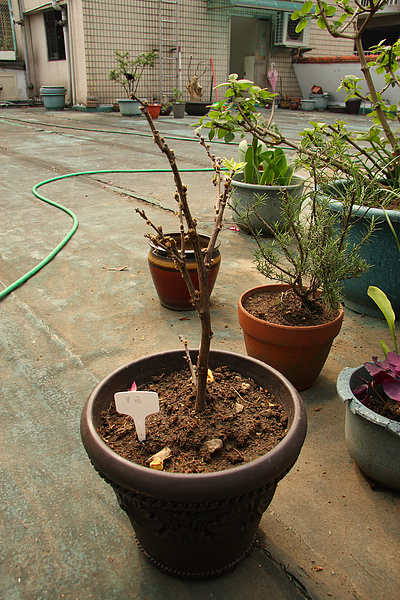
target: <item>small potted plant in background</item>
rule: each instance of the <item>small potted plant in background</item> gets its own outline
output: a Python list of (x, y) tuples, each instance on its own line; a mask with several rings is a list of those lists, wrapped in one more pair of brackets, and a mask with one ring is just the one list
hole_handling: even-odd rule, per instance
[(200, 79), (211, 69), (209, 61), (200, 61), (196, 66), (194, 73), (192, 73), (192, 55), (189, 60), (188, 71), (188, 83), (186, 87), (190, 96), (190, 101), (186, 102), (186, 107), (185, 109), (187, 114), (193, 116), (200, 116), (204, 115), (209, 111), (209, 107), (211, 103), (203, 100), (203, 88), (200, 84)]
[[(197, 222), (192, 216), (188, 202), (186, 186), (182, 183), (175, 156), (156, 129), (144, 102), (139, 101), (151, 129), (155, 142), (169, 161), (175, 180), (177, 208), (180, 225), (180, 245), (147, 217), (143, 210), (137, 209), (153, 233), (148, 236), (168, 252), (187, 285), (201, 323), (201, 338), (199, 350), (189, 350), (184, 339), (185, 349), (159, 353), (138, 359), (114, 371), (95, 388), (83, 410), (81, 424), (82, 439), (89, 456), (99, 472), (114, 488), (121, 507), (129, 516), (141, 548), (155, 565), (174, 576), (199, 579), (219, 575), (235, 567), (251, 549), (262, 514), (272, 500), (278, 481), (290, 470), (297, 458), (306, 435), (306, 416), (301, 399), (293, 386), (277, 371), (257, 360), (229, 352), (209, 350), (212, 335), (208, 277), (212, 255), (222, 224), (224, 208), (229, 197), (231, 176), (238, 166), (226, 162), (230, 177), (221, 176), (221, 162), (210, 154), (210, 150), (201, 139), (214, 166), (217, 194), (214, 225), (207, 248), (202, 247)], [(155, 375), (162, 384), (186, 366), (177, 385), (179, 397), (171, 402), (179, 412), (169, 413), (164, 390), (161, 415), (164, 424), (154, 422), (155, 436), (136, 439), (133, 426), (123, 417), (122, 431), (130, 428), (131, 432), (127, 439), (129, 448), (136, 448), (136, 461), (128, 460), (113, 450), (112, 433), (107, 442), (99, 435), (98, 428), (113, 414), (113, 398), (115, 393), (134, 389), (132, 382), (141, 391), (157, 384), (151, 380)], [(269, 451), (248, 462), (243, 461), (249, 445), (265, 443), (265, 430), (259, 435), (262, 422), (279, 414), (278, 401), (288, 415), (281, 422), (285, 429), (284, 437)], [(223, 419), (216, 411), (217, 398), (214, 383), (224, 379), (225, 369), (234, 374), (234, 382), (226, 387), (221, 399), (228, 412)], [(193, 284), (185, 261), (185, 246), (190, 243), (194, 250), (198, 273), (198, 287)], [(253, 407), (256, 411), (254, 429), (245, 431), (241, 420)], [(172, 464), (183, 465), (177, 472), (159, 470), (172, 454)], [(227, 466), (216, 470), (212, 468), (212, 462), (223, 456), (228, 458)], [(139, 465), (141, 450), (154, 452), (154, 442), (159, 451)], [(253, 385), (257, 392), (254, 403), (238, 399), (246, 397)], [(229, 435), (220, 433), (223, 422), (233, 428)], [(239, 434), (241, 449), (234, 451), (233, 440)], [(174, 433), (178, 441), (160, 448)], [(183, 447), (189, 454), (189, 459), (182, 462)], [(263, 390), (268, 390), (273, 397), (263, 399)], [(201, 457), (199, 466), (192, 467), (193, 460)], [(252, 380), (241, 381), (246, 376)]]
[(123, 116), (138, 116), (142, 114), (139, 107), (139, 103), (131, 98), (131, 93), (136, 94), (139, 83), (143, 76), (145, 69), (155, 66), (158, 55), (156, 51), (152, 50), (146, 53), (142, 53), (137, 58), (132, 58), (129, 51), (122, 52), (115, 50), (115, 58), (117, 62), (117, 67), (111, 70), (108, 75), (109, 79), (121, 84), (126, 93), (126, 98), (117, 100), (119, 105), (120, 111)]
[(97, 96), (93, 95), (88, 95), (86, 98), (86, 108), (90, 109), (94, 109), (98, 107), (99, 103), (99, 100)]
[(367, 362), (356, 368), (346, 368), (338, 375), (337, 390), (340, 397), (346, 405), (345, 436), (349, 452), (354, 461), (365, 474), (385, 487), (400, 490), (400, 355), (398, 351), (395, 329), (395, 316), (392, 306), (385, 293), (375, 286), (370, 286), (368, 293), (370, 297), (377, 305), (386, 319), (391, 333), (394, 351), (390, 351), (386, 343), (382, 340), (381, 345), (385, 358), (379, 362), (378, 357), (373, 357), (373, 362)]
[(172, 111), (172, 101), (168, 99), (167, 95), (163, 94), (161, 101), (160, 116), (169, 116)]
[(185, 102), (183, 99), (183, 92), (176, 87), (174, 87), (173, 90), (173, 101), (172, 105), (173, 109), (173, 114), (174, 118), (182, 118), (184, 117), (185, 109)]

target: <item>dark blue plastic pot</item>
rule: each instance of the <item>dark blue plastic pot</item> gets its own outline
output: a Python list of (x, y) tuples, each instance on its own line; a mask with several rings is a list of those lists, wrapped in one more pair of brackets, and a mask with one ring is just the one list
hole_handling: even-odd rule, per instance
[[(359, 206), (354, 206), (352, 214), (353, 229), (350, 233), (349, 241), (357, 243), (365, 232), (369, 225), (372, 218), (375, 217), (376, 226), (373, 235), (360, 249), (360, 253), (371, 266), (366, 274), (358, 278), (349, 280), (344, 283), (343, 292), (345, 306), (356, 312), (365, 314), (375, 317), (382, 317), (382, 314), (373, 301), (367, 294), (368, 287), (372, 284), (385, 292), (392, 304), (395, 314), (400, 318), (400, 255), (395, 239), (387, 221), (384, 210), (375, 208), (367, 208)], [(386, 212), (399, 238), (400, 238), (400, 211), (388, 210)], [(338, 221), (342, 218), (342, 206), (341, 202), (330, 201), (329, 208), (338, 215)]]

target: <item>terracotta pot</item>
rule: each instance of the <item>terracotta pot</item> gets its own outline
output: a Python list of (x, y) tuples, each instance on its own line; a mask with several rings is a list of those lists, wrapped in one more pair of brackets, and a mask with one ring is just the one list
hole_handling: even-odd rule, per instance
[[(121, 507), (128, 515), (134, 528), (139, 546), (145, 554), (157, 567), (174, 576), (199, 579), (219, 575), (234, 568), (251, 550), (261, 517), (273, 498), (277, 484), (289, 471), (297, 460), (306, 435), (306, 413), (300, 397), (293, 386), (279, 373), (267, 365), (248, 357), (228, 352), (210, 351), (210, 369), (224, 365), (255, 380), (260, 387), (269, 389), (279, 400), (289, 415), (288, 434), (268, 453), (249, 463), (218, 472), (198, 474), (182, 474), (163, 472), (140, 466), (121, 457), (110, 449), (97, 434), (101, 413), (108, 408), (115, 392), (128, 389), (134, 378), (138, 385), (145, 384), (151, 377), (183, 368), (186, 364), (183, 351), (179, 349), (138, 359), (116, 370), (98, 384), (87, 401), (81, 416), (81, 432), (83, 444), (95, 468), (114, 489)], [(197, 351), (192, 351), (192, 359), (196, 361)]]
[(157, 119), (159, 117), (161, 108), (161, 104), (160, 104), (154, 103), (156, 104), (148, 104), (147, 106), (149, 113), (153, 120)]
[(334, 339), (339, 333), (343, 319), (343, 309), (341, 309), (338, 317), (333, 321), (326, 324), (305, 327), (291, 326), (286, 326), (270, 323), (253, 316), (244, 309), (243, 303), (246, 298), (257, 292), (286, 291), (290, 286), (283, 284), (272, 284), (253, 288), (247, 291), (240, 297), (238, 310), (239, 322), (243, 330), (247, 354), (272, 366), (287, 377), (299, 391), (303, 390), (311, 386), (317, 378), (327, 358)]
[[(186, 284), (180, 273), (175, 266), (173, 260), (169, 257), (164, 249), (156, 246), (150, 240), (150, 250), (148, 256), (148, 261), (151, 275), (158, 295), (161, 303), (164, 307), (174, 310), (194, 310)], [(212, 256), (212, 265), (209, 274), (209, 289), (211, 294), (215, 283), (220, 266), (221, 261), (221, 257), (219, 249), (220, 242), (217, 243)], [(186, 257), (187, 265), (191, 279), (197, 290), (199, 283), (197, 269), (194, 253), (192, 246), (188, 244), (186, 247)], [(209, 242), (209, 237), (202, 235), (200, 237), (202, 248), (206, 248)], [(167, 234), (176, 240), (178, 248), (180, 248), (180, 233), (174, 233), (172, 234)]]

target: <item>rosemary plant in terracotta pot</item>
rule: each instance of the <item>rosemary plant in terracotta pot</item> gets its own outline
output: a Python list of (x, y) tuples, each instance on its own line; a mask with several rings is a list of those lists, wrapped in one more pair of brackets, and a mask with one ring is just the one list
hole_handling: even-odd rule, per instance
[[(149, 236), (169, 252), (187, 285), (201, 322), (201, 337), (199, 350), (190, 350), (186, 339), (182, 349), (143, 357), (119, 368), (102, 380), (89, 397), (82, 414), (81, 425), (82, 440), (92, 462), (101, 475), (111, 484), (117, 495), (120, 505), (130, 518), (140, 547), (155, 565), (174, 576), (190, 578), (205, 578), (220, 574), (235, 567), (250, 552), (261, 516), (272, 499), (278, 482), (292, 467), (300, 451), (306, 432), (306, 415), (300, 398), (294, 387), (276, 370), (250, 357), (209, 349), (212, 335), (208, 280), (211, 256), (221, 228), (224, 209), (230, 193), (230, 180), (235, 168), (230, 169), (230, 176), (222, 177), (219, 160), (211, 156), (208, 147), (201, 140), (214, 164), (217, 195), (214, 227), (207, 248), (202, 248), (196, 220), (192, 217), (187, 197), (187, 188), (182, 182), (174, 155), (156, 129), (144, 102), (142, 108), (153, 134), (155, 142), (171, 164), (176, 186), (177, 212), (180, 218), (181, 245), (150, 220), (141, 209), (137, 209), (151, 229)], [(199, 277), (197, 288), (193, 283), (186, 267), (184, 247), (190, 241), (195, 253)], [(272, 419), (279, 419), (283, 428), (272, 448), (267, 450), (266, 423)], [(140, 411), (143, 418), (125, 416), (119, 402), (121, 392), (130, 407)], [(252, 456), (250, 448), (254, 443), (265, 450)], [(169, 385), (178, 390), (178, 397), (170, 399)], [(153, 394), (158, 390), (160, 395), (158, 412)], [(126, 438), (125, 451), (120, 450), (121, 435)], [(256, 426), (248, 427), (253, 409)], [(218, 399), (218, 390), (222, 383), (222, 405)], [(235, 446), (234, 438), (239, 439), (240, 448)], [(219, 406), (226, 411), (222, 417)]]
[(351, 193), (344, 200), (344, 216), (340, 233), (337, 234), (336, 218), (328, 208), (328, 199), (319, 195), (319, 179), (324, 176), (322, 166), (315, 164), (312, 185), (308, 182), (302, 197), (296, 198), (286, 193), (282, 202), (282, 212), (279, 230), (275, 228), (273, 241), (264, 239), (251, 227), (249, 213), (257, 211), (257, 204), (239, 216), (251, 231), (257, 245), (255, 256), (257, 269), (269, 279), (280, 282), (251, 289), (243, 293), (239, 301), (239, 322), (242, 327), (248, 354), (273, 366), (281, 372), (300, 390), (310, 387), (318, 376), (325, 362), (334, 339), (339, 333), (343, 318), (343, 309), (341, 305), (341, 286), (343, 281), (358, 276), (367, 271), (368, 265), (360, 255), (360, 248), (371, 236), (374, 224), (365, 229), (356, 244), (348, 240), (352, 227), (350, 218), (355, 199)]

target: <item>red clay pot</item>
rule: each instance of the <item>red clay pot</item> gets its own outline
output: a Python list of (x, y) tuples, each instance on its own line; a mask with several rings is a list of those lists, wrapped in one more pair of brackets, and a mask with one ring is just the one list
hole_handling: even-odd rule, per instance
[(161, 104), (148, 104), (147, 106), (149, 113), (153, 120), (157, 119), (159, 117), (161, 108)]
[(286, 326), (270, 323), (253, 316), (244, 309), (243, 304), (244, 299), (253, 293), (262, 291), (266, 293), (273, 290), (286, 291), (290, 286), (283, 284), (272, 284), (253, 288), (240, 296), (238, 312), (239, 322), (243, 330), (245, 344), (248, 355), (258, 359), (270, 365), (287, 377), (299, 391), (306, 389), (314, 383), (323, 367), (327, 358), (334, 339), (339, 333), (343, 319), (343, 308), (334, 321), (321, 325), (305, 327), (291, 326)]
[[(156, 246), (150, 241), (150, 250), (148, 256), (148, 261), (151, 275), (158, 295), (161, 303), (164, 307), (174, 310), (194, 310), (186, 284), (180, 273), (175, 266), (173, 260), (169, 257), (164, 249)], [(212, 257), (212, 265), (209, 274), (209, 290), (211, 295), (217, 276), (221, 261), (221, 257), (219, 249), (220, 242), (217, 242)], [(196, 263), (193, 248), (188, 244), (186, 248), (186, 259), (190, 277), (197, 290), (199, 285)], [(209, 242), (209, 237), (200, 234), (200, 239), (202, 248), (206, 248)], [(176, 240), (178, 248), (180, 247), (180, 233), (167, 234)]]

